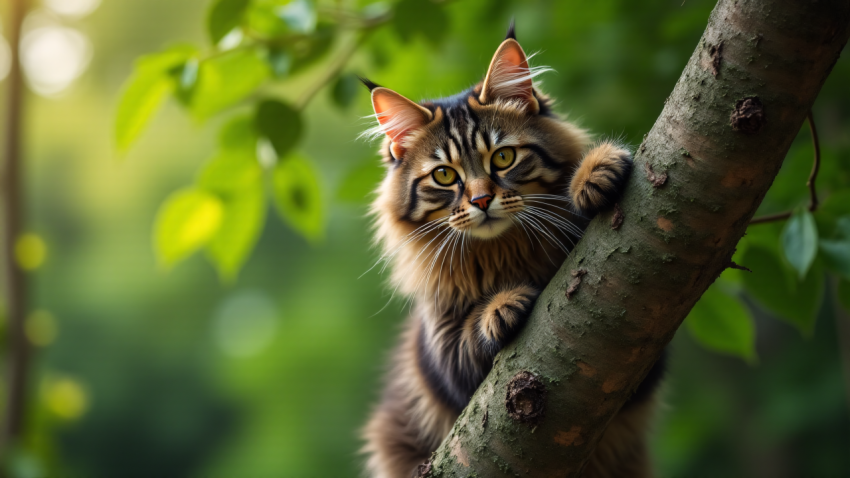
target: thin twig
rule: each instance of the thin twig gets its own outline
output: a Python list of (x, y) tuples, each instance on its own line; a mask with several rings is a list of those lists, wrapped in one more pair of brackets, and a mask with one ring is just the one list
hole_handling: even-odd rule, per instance
[[(819, 141), (812, 112), (810, 109), (807, 116), (813, 144), (814, 152), (814, 158), (812, 170), (806, 184), (809, 190), (810, 198), (808, 209), (811, 213), (818, 209), (819, 203), (816, 188), (816, 181), (820, 166), (820, 154)], [(752, 219), (749, 224), (751, 225), (760, 224), (788, 219), (794, 213), (791, 211), (785, 211), (785, 212), (769, 215), (762, 216)]]
[(311, 83), (307, 90), (297, 99), (294, 109), (303, 110), (317, 94), (341, 72), (353, 55), (368, 35), (363, 32), (357, 39), (346, 42), (338, 55), (323, 72), (321, 76)]

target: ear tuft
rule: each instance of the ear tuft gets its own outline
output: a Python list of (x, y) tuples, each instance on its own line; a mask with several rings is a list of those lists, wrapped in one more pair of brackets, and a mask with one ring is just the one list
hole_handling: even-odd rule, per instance
[(386, 134), (393, 143), (391, 147), (394, 155), (400, 160), (404, 151), (403, 142), (406, 137), (413, 132), (424, 127), (434, 118), (431, 111), (395, 92), (385, 87), (377, 87), (372, 90), (372, 103), (379, 125), (365, 134), (372, 136)]
[(516, 40), (515, 27), (515, 21), (513, 17), (510, 22), (508, 30), (506, 35), (505, 40), (510, 39)]
[[(528, 59), (518, 42), (513, 38), (505, 39), (497, 50), (491, 62), (478, 99), (483, 104), (491, 103), (498, 100), (513, 101), (519, 101), (524, 104), (526, 111), (536, 114), (539, 110), (540, 106), (534, 94), (533, 85), (533, 78), (551, 69), (544, 67), (529, 68)], [(513, 31), (512, 27), (509, 34)]]
[(364, 77), (362, 77), (358, 75), (357, 78), (371, 91), (375, 89), (380, 87), (381, 86), (377, 84)]

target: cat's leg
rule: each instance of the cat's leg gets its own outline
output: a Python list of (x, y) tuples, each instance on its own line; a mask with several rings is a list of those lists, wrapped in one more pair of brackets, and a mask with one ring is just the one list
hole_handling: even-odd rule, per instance
[(582, 159), (571, 180), (569, 194), (575, 206), (581, 214), (590, 217), (604, 207), (612, 205), (621, 195), (632, 168), (632, 158), (630, 152), (611, 142), (602, 142), (586, 153)]
[(464, 324), (463, 335), (463, 344), (471, 355), (478, 357), (490, 365), (493, 358), (516, 334), (524, 324), (540, 291), (530, 286), (522, 285), (499, 291), (473, 309), (472, 313), (468, 316)]

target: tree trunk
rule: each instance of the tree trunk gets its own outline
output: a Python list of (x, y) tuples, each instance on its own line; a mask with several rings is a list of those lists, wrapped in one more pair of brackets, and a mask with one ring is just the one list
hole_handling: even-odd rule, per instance
[[(699, 297), (730, 263), (735, 247), (775, 177), (790, 146), (850, 34), (850, 0), (721, 0), (712, 12), (706, 30), (657, 121), (635, 154), (635, 168), (619, 209), (601, 214), (591, 223), (581, 241), (539, 299), (523, 333), (497, 357), (493, 368), (433, 458), (429, 476), (529, 477), (578, 476), (607, 425), (647, 373)], [(530, 371), (537, 379), (519, 381), (520, 395), (532, 410), (534, 399), (541, 398), (542, 414), (534, 420), (512, 419), (506, 407), (509, 381)], [(611, 227), (615, 216), (623, 221), (619, 229)]]

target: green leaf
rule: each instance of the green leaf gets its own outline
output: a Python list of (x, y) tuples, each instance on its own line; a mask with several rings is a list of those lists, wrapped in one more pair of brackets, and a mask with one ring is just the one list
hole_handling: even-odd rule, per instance
[(290, 68), (290, 74), (295, 74), (301, 71), (322, 59), (330, 50), (336, 35), (336, 27), (326, 24), (320, 24), (312, 34), (295, 42), (290, 51), (292, 55), (292, 62)]
[(376, 189), (378, 185), (384, 177), (385, 171), (375, 158), (371, 157), (351, 171), (343, 180), (337, 192), (336, 199), (342, 202), (361, 204), (369, 201), (371, 195)]
[(812, 214), (806, 210), (797, 210), (787, 222), (782, 234), (782, 240), (785, 256), (791, 265), (797, 270), (800, 281), (805, 277), (815, 258), (817, 252), (818, 238), (817, 228)]
[(217, 45), (226, 35), (240, 24), (243, 18), (245, 11), (249, 4), (249, 0), (216, 0), (209, 12), (207, 22), (207, 26), (209, 35), (213, 44)]
[(218, 230), (221, 224), (223, 215), (223, 204), (215, 195), (193, 188), (177, 191), (167, 198), (158, 211), (155, 225), (154, 238), (155, 249), (160, 263), (166, 267), (170, 267), (190, 255), (205, 244)]
[(444, 40), (450, 28), (450, 19), (444, 10), (435, 3), (429, 0), (402, 0), (397, 4), (393, 22), (395, 30), (404, 43), (411, 41), (414, 35), (420, 34), (433, 44), (438, 45)]
[(277, 11), (280, 7), (279, 2), (267, 1), (254, 1), (246, 14), (246, 21), (248, 30), (255, 32), (261, 36), (268, 38), (279, 37), (289, 32), (289, 28), (284, 20), (278, 16)]
[(191, 109), (195, 117), (199, 119), (205, 119), (226, 108), (233, 105), (252, 93), (270, 76), (270, 71), (267, 63), (257, 51), (240, 49), (227, 52), (204, 61), (200, 64), (197, 83), (191, 102)]
[(219, 132), (218, 141), (219, 147), (225, 151), (237, 151), (246, 152), (252, 155), (256, 150), (256, 145), (258, 138), (254, 125), (254, 118), (251, 116), (239, 116), (226, 123)]
[(286, 5), (279, 7), (276, 11), (277, 16), (284, 20), (287, 25), (292, 31), (304, 34), (308, 34), (314, 31), (316, 26), (317, 18), (316, 12), (311, 2), (307, 0), (293, 0)]
[(740, 263), (750, 268), (754, 272), (742, 274), (745, 289), (765, 308), (780, 318), (796, 326), (805, 334), (811, 333), (823, 295), (824, 283), (822, 268), (817, 261), (805, 279), (801, 282), (797, 279), (795, 271), (786, 266), (779, 256), (779, 252), (760, 244), (755, 244), (747, 248)]
[(261, 187), (262, 169), (253, 151), (241, 150), (226, 150), (221, 152), (208, 163), (201, 172), (198, 179), (198, 185), (203, 189), (224, 197), (251, 188)]
[(292, 64), (292, 55), (286, 51), (276, 48), (269, 49), (267, 60), (275, 77), (278, 78), (283, 78), (287, 76), (290, 71)]
[(339, 107), (344, 109), (350, 107), (361, 87), (360, 82), (356, 76), (350, 73), (339, 76), (334, 83), (331, 91), (334, 102)]
[(277, 100), (266, 100), (259, 105), (255, 117), (255, 126), (257, 131), (271, 142), (279, 158), (283, 157), (293, 149), (301, 135), (302, 125), (300, 114), (290, 106)]
[(819, 244), (821, 252), (827, 266), (846, 279), (850, 279), (850, 239), (845, 239), (841, 240), (821, 240)]
[(724, 293), (714, 284), (706, 291), (687, 317), (685, 323), (690, 333), (698, 343), (710, 350), (740, 357), (752, 364), (756, 360), (755, 347), (755, 327), (753, 319), (749, 311), (739, 298)]
[(262, 185), (258, 180), (254, 187), (244, 188), (229, 197), (224, 203), (224, 218), (218, 231), (207, 244), (207, 254), (216, 267), (223, 282), (229, 282), (234, 280), (253, 249), (262, 231), (265, 220), (265, 200)]
[(275, 204), (280, 215), (290, 226), (312, 242), (322, 239), (324, 232), (324, 210), (319, 183), (318, 175), (310, 162), (299, 156), (292, 156), (279, 162), (273, 172), (272, 182)]
[(118, 151), (125, 152), (138, 137), (166, 98), (175, 88), (177, 82), (171, 73), (173, 69), (178, 69), (192, 57), (197, 52), (193, 47), (179, 46), (157, 53), (143, 56), (137, 60), (133, 73), (124, 84), (117, 112), (115, 126), (115, 139)]

